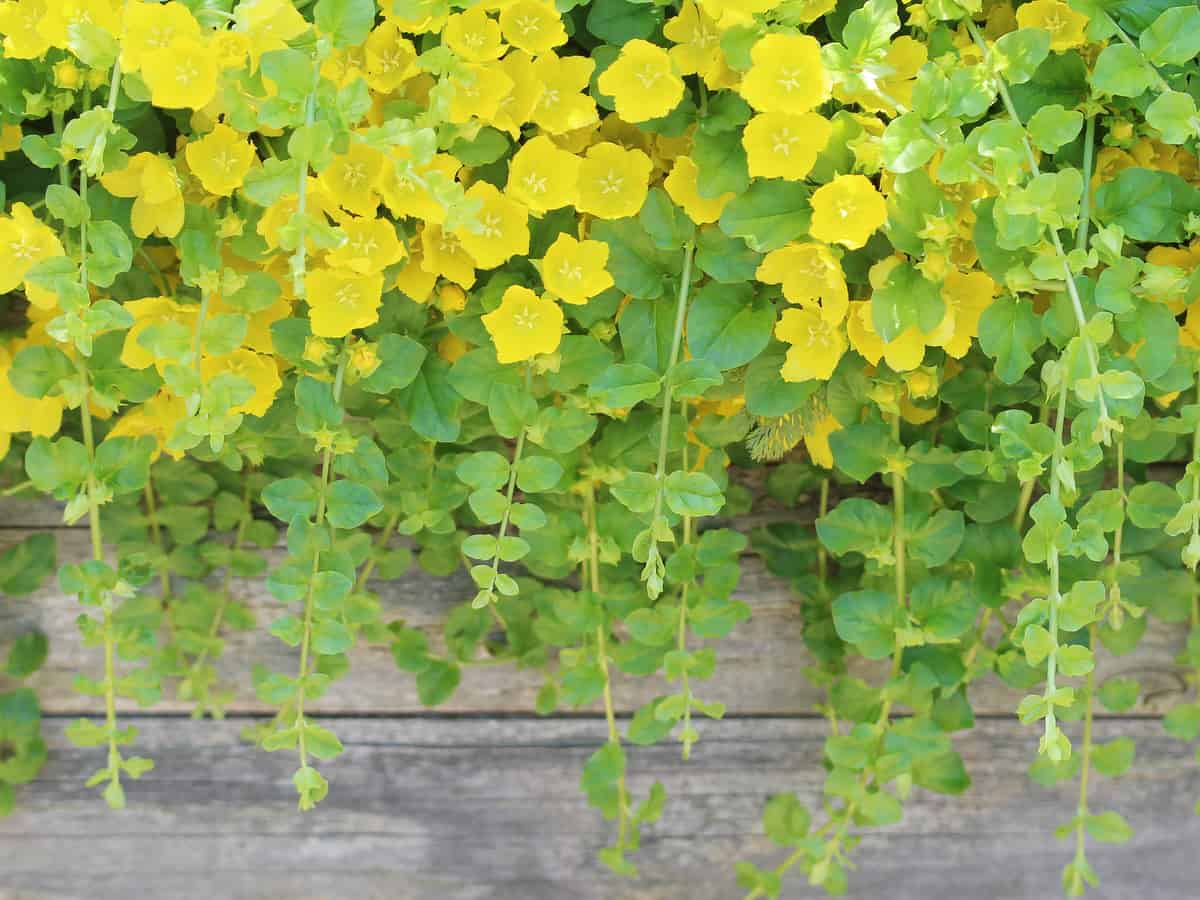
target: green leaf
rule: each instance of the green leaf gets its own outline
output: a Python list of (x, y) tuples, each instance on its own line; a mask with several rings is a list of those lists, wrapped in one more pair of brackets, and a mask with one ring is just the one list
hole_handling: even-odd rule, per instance
[(589, 7), (586, 23), (587, 30), (598, 39), (619, 47), (630, 40), (650, 38), (662, 21), (662, 12), (659, 7), (648, 4), (632, 4), (625, 0), (593, 0)]
[(639, 363), (626, 363), (612, 366), (598, 376), (588, 388), (588, 395), (609, 408), (618, 409), (631, 407), (642, 401), (657, 396), (661, 389), (661, 378), (656, 372), (647, 366)]
[(1050, 32), (1042, 28), (1022, 28), (1003, 35), (994, 43), (994, 52), (1000, 74), (1011, 85), (1023, 84), (1034, 78), (1039, 67), (1049, 54), (1051, 38)]
[(694, 517), (716, 515), (724, 504), (724, 498), (719, 488), (710, 476), (702, 472), (690, 472), (676, 471), (667, 476), (664, 487), (665, 499), (670, 509), (677, 514)]
[(840, 556), (850, 552), (857, 552), (872, 558), (889, 557), (893, 526), (892, 515), (888, 509), (864, 498), (851, 498), (839, 502), (828, 514), (817, 521), (816, 528), (821, 542), (831, 553)]
[(925, 277), (916, 267), (909, 263), (903, 263), (891, 269), (886, 285), (873, 293), (871, 300), (872, 323), (877, 334), (885, 341), (892, 341), (912, 326), (924, 333), (930, 333), (941, 323), (945, 313), (945, 306), (939, 286)]
[(548, 491), (555, 487), (563, 477), (564, 471), (562, 465), (552, 458), (545, 456), (527, 456), (518, 462), (517, 471), (517, 485), (523, 491), (530, 493), (536, 493)]
[(747, 157), (739, 129), (714, 134), (700, 129), (694, 134), (691, 157), (698, 170), (697, 185), (700, 196), (706, 198), (716, 198), (726, 193), (740, 194), (750, 186)]
[(1100, 687), (1097, 693), (1098, 698), (1105, 708), (1112, 712), (1119, 713), (1127, 712), (1136, 705), (1141, 689), (1137, 680), (1132, 678), (1114, 677), (1106, 680)]
[(1179, 243), (1186, 239), (1186, 220), (1189, 215), (1200, 212), (1200, 191), (1174, 173), (1134, 167), (1122, 170), (1114, 179), (1103, 184), (1096, 191), (1096, 217), (1102, 224), (1119, 226), (1132, 240), (1158, 243)]
[[(910, 531), (907, 545), (908, 551), (914, 558), (931, 568), (947, 563), (962, 543), (965, 527), (964, 517), (962, 511), (941, 509), (931, 517), (924, 518), (920, 528)], [(911, 530), (911, 525), (906, 519), (905, 528)]]
[(1154, 65), (1182, 65), (1191, 61), (1200, 53), (1200, 10), (1191, 4), (1172, 7), (1164, 11), (1139, 37), (1139, 44), (1148, 61)]
[(892, 654), (894, 647), (896, 630), (900, 623), (901, 611), (893, 596), (879, 591), (862, 590), (840, 595), (833, 603), (834, 624), (839, 637), (855, 646), (867, 659), (882, 659)]
[(966, 582), (954, 581), (944, 578), (926, 578), (916, 584), (910, 593), (910, 608), (913, 616), (932, 640), (939, 641), (951, 641), (962, 635), (974, 625), (980, 604)]
[(22, 395), (37, 399), (60, 394), (60, 383), (77, 375), (75, 365), (68, 356), (55, 346), (33, 345), (21, 349), (13, 358), (12, 365), (7, 374), (9, 382)]
[[(297, 191), (300, 169), (298, 161), (268, 158), (259, 166), (252, 168), (245, 177), (242, 189), (248, 199), (257, 205), (265, 207), (270, 206), (276, 202), (285, 194)], [(264, 60), (271, 54), (264, 54)]]
[(695, 226), (681, 209), (675, 205), (663, 188), (657, 186), (650, 189), (638, 217), (640, 222), (655, 245), (660, 251), (677, 252), (694, 236)]
[(1031, 118), (1028, 124), (1029, 135), (1036, 147), (1046, 153), (1053, 153), (1076, 138), (1082, 129), (1084, 117), (1078, 110), (1069, 110), (1058, 104), (1052, 104), (1037, 111)]
[(344, 529), (357, 528), (383, 509), (383, 503), (370, 487), (353, 481), (343, 479), (337, 481), (328, 488), (326, 516), (328, 520), (335, 528)]
[(1134, 760), (1136, 748), (1134, 741), (1127, 737), (1122, 737), (1103, 744), (1097, 744), (1093, 746), (1091, 759), (1092, 763), (1098, 772), (1107, 777), (1118, 777), (1128, 771)]
[(498, 489), (508, 481), (510, 467), (508, 460), (499, 454), (492, 451), (481, 451), (470, 455), (461, 461), (456, 468), (456, 475), (466, 484), (477, 489)]
[(30, 631), (21, 635), (13, 642), (9, 652), (6, 667), (7, 674), (15, 678), (25, 678), (39, 670), (47, 658), (49, 644), (46, 635), (39, 631)]
[(754, 251), (767, 252), (781, 247), (807, 233), (812, 216), (808, 188), (801, 182), (773, 179), (761, 179), (753, 182), (747, 191), (731, 200), (720, 217), (719, 228), (728, 235), (742, 238)]
[(92, 222), (88, 230), (88, 243), (90, 251), (88, 255), (88, 281), (99, 287), (110, 287), (118, 275), (129, 270), (132, 264), (133, 251), (129, 237), (117, 223), (110, 221)]
[(446, 660), (431, 658), (425, 668), (416, 675), (416, 683), (418, 698), (423, 705), (431, 707), (441, 705), (451, 697), (461, 680), (461, 668), (456, 664)]
[(671, 278), (678, 272), (682, 264), (682, 253), (658, 248), (637, 217), (621, 219), (597, 221), (591, 226), (590, 237), (605, 242), (609, 248), (609, 259), (606, 267), (619, 290), (631, 297), (652, 300), (663, 295)]
[(353, 635), (347, 626), (336, 620), (327, 620), (316, 623), (313, 629), (312, 642), (313, 651), (322, 655), (335, 655), (343, 653), (349, 649), (354, 643)]
[(794, 846), (803, 840), (807, 835), (810, 823), (810, 816), (807, 809), (801, 804), (794, 793), (776, 794), (768, 800), (763, 813), (763, 828), (768, 838), (778, 845), (783, 847)]
[(1181, 499), (1176, 491), (1164, 483), (1153, 481), (1135, 485), (1128, 493), (1126, 510), (1130, 521), (1139, 528), (1160, 529), (1175, 516), (1181, 505)]
[(1125, 843), (1131, 838), (1133, 833), (1131, 828), (1123, 817), (1118, 812), (1111, 811), (1087, 816), (1084, 822), (1086, 831), (1093, 839), (1105, 843)]
[(384, 334), (380, 339), (376, 349), (380, 365), (367, 377), (358, 382), (363, 389), (376, 394), (387, 394), (406, 387), (412, 383), (420, 372), (427, 354), (426, 348), (420, 343), (406, 336), (393, 334)]
[(889, 454), (898, 449), (891, 439), (887, 425), (877, 424), (854, 424), (833, 432), (828, 438), (836, 467), (860, 483), (885, 470)]
[(1197, 133), (1197, 109), (1195, 100), (1191, 95), (1180, 91), (1167, 90), (1157, 95), (1146, 111), (1146, 120), (1149, 125), (1159, 131), (1163, 142), (1176, 145), (1183, 144)]
[(308, 481), (293, 477), (272, 482), (262, 491), (261, 500), (271, 514), (281, 521), (289, 522), (298, 515), (308, 519), (315, 513), (317, 502), (317, 493), (315, 487)]
[(985, 353), (996, 361), (996, 374), (1005, 384), (1015, 384), (1033, 363), (1033, 353), (1043, 342), (1041, 322), (1031, 303), (1012, 297), (1001, 297), (986, 308), (979, 319), (979, 342)]
[(461, 430), (459, 415), (462, 399), (451, 385), (448, 376), (449, 366), (437, 356), (426, 358), (417, 377), (400, 395), (400, 401), (408, 416), (410, 426), (422, 437), (430, 441), (449, 442), (456, 440)]
[(1151, 83), (1151, 76), (1143, 62), (1140, 54), (1136, 48), (1119, 43), (1109, 45), (1100, 53), (1092, 74), (1092, 87), (1097, 92), (1122, 97), (1138, 97), (1148, 89)]
[(775, 323), (775, 310), (771, 303), (757, 293), (752, 284), (726, 285), (710, 282), (696, 292), (687, 315), (687, 335), (688, 347), (693, 357), (710, 360), (721, 370), (737, 368), (755, 359), (769, 344)]

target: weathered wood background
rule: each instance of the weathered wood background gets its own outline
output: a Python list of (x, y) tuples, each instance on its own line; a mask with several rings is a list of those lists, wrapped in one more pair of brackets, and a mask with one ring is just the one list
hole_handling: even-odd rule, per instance
[[(585, 804), (577, 785), (582, 761), (604, 740), (605, 726), (597, 712), (540, 719), (531, 715), (538, 676), (506, 667), (468, 668), (453, 700), (433, 713), (419, 706), (411, 677), (397, 670), (385, 649), (359, 651), (351, 671), (312, 710), (331, 719), (348, 752), (324, 767), (333, 789), (316, 814), (295, 813), (291, 758), (263, 753), (239, 740), (241, 729), (267, 712), (250, 690), (248, 672), (253, 661), (283, 662), (289, 651), (262, 631), (231, 637), (222, 666), (241, 688), (226, 722), (192, 721), (184, 705), (168, 700), (151, 714), (128, 706), (125, 718), (140, 727), (139, 751), (156, 758), (157, 770), (128, 786), (130, 809), (113, 814), (82, 783), (97, 765), (96, 751), (73, 748), (61, 733), (73, 716), (98, 710), (70, 687), (75, 671), (96, 672), (97, 656), (80, 646), (74, 625), (78, 606), (50, 585), (31, 597), (0, 601), (0, 643), (34, 625), (52, 635), (50, 660), (33, 681), (43, 702), (52, 757), (39, 780), (19, 791), (17, 813), (0, 822), (0, 900), (120, 900), (133, 896), (187, 900), (329, 900), (650, 898), (737, 898), (732, 866), (740, 858), (771, 865), (784, 855), (761, 834), (760, 813), (769, 794), (795, 789), (809, 805), (820, 801), (825, 723), (811, 711), (818, 695), (800, 673), (811, 662), (802, 646), (796, 607), (787, 586), (747, 558), (740, 594), (753, 608), (753, 618), (720, 643), (718, 673), (704, 693), (729, 705), (726, 721), (702, 724), (702, 741), (686, 766), (672, 745), (630, 751), (633, 790), (662, 779), (670, 795), (663, 819), (646, 831), (637, 881), (620, 880), (595, 862), (594, 852), (610, 838), (610, 826)], [(1072, 851), (1052, 830), (1072, 816), (1075, 787), (1045, 790), (1026, 777), (1037, 735), (1011, 718), (1018, 694), (993, 680), (972, 689), (978, 725), (955, 740), (975, 784), (962, 798), (919, 793), (907, 805), (903, 824), (864, 834), (849, 896), (897, 899), (1057, 897), (1060, 871)], [(1157, 717), (1185, 694), (1186, 684), (1171, 660), (1183, 641), (1181, 630), (1156, 626), (1129, 657), (1105, 657), (1099, 676), (1134, 675), (1148, 690), (1142, 704), (1128, 715), (1097, 720), (1098, 741), (1128, 734), (1139, 745), (1134, 770), (1120, 780), (1095, 779), (1092, 806), (1122, 811), (1137, 834), (1123, 847), (1095, 847), (1090, 856), (1103, 881), (1096, 897), (1183, 900), (1200, 896), (1200, 821), (1192, 811), (1200, 792), (1200, 771), (1190, 747), (1165, 736)], [(434, 579), (415, 570), (399, 582), (375, 584), (389, 613), (437, 634), (447, 609), (470, 591), (466, 579)], [(35, 529), (57, 533), (60, 561), (83, 558), (88, 548), (83, 530), (59, 527), (53, 509), (7, 500), (0, 505), (0, 547)], [(246, 580), (236, 586), (265, 623), (280, 612), (260, 581)], [(615, 685), (618, 709), (629, 713), (658, 690), (643, 680)], [(794, 878), (785, 897), (822, 896)], [(878, 678), (881, 670), (866, 664), (860, 674)]]

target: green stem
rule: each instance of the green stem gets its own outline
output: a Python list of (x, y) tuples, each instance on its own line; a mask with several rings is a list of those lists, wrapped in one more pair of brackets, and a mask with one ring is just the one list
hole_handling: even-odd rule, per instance
[[(688, 671), (688, 667), (685, 663), (682, 668), (681, 683), (681, 691), (685, 699), (684, 712), (682, 722), (682, 760), (689, 761), (692, 744), (691, 731), (692, 696)], [(682, 654), (687, 652), (688, 611), (690, 579), (684, 582), (681, 588), (678, 620), (677, 625), (677, 650)], [(688, 426), (687, 412), (688, 402), (685, 398), (680, 404), (685, 436), (682, 451), (681, 465), (684, 471), (688, 470), (689, 458), (686, 434)], [(682, 519), (682, 547), (690, 544), (692, 536), (692, 517), (684, 515)]]
[[(316, 580), (320, 570), (320, 549), (314, 551), (309, 585), (305, 596), (298, 682), (293, 725), (297, 729), (300, 764), (303, 769), (308, 766), (308, 754), (304, 726), (304, 709), (306, 698), (306, 684), (312, 629), (313, 606)], [(319, 528), (325, 524), (326, 511), (332, 463), (332, 446), (328, 446), (323, 450), (314, 525)], [(334, 382), (333, 397), (335, 404), (340, 403), (347, 358), (344, 352), (340, 358)]]
[[(1026, 515), (1036, 486), (1037, 478), (1032, 478), (1023, 483), (1018, 505), (1013, 518), (1013, 525), (1018, 534), (1022, 531)], [(1039, 424), (1046, 424), (1049, 417), (1050, 408), (1049, 397), (1043, 399), (1040, 405), (1039, 418)]]
[[(1083, 867), (1086, 862), (1085, 846), (1086, 820), (1089, 814), (1088, 794), (1093, 727), (1095, 680), (1095, 666), (1087, 673), (1086, 688), (1087, 692), (1081, 754), (1081, 772), (1075, 826), (1076, 847), (1075, 852), (1075, 866), (1072, 871), (1072, 894), (1077, 895), (1083, 891), (1082, 876)], [(1096, 622), (1089, 624), (1089, 645), (1094, 650), (1096, 643)]]
[[(379, 549), (385, 548), (398, 526), (401, 516), (400, 512), (398, 511), (390, 515), (379, 535), (375, 546)], [(356, 580), (355, 591), (360, 591), (365, 588), (376, 566), (376, 562), (373, 554), (365, 563)]]
[(1076, 233), (1075, 249), (1082, 252), (1086, 250), (1091, 222), (1091, 181), (1094, 165), (1094, 158), (1096, 123), (1095, 114), (1089, 116), (1086, 123), (1083, 156), (1083, 185), (1080, 201), (1080, 213)]
[[(1057, 724), (1054, 709), (1054, 699), (1057, 689), (1056, 682), (1058, 642), (1058, 613), (1061, 600), (1060, 587), (1060, 563), (1057, 547), (1052, 541), (1047, 556), (1050, 579), (1050, 586), (1048, 594), (1048, 630), (1053, 646), (1047, 657), (1047, 668), (1046, 687), (1044, 696), (1047, 701), (1045, 740), (1048, 747), (1057, 733)], [(1065, 450), (1064, 437), (1068, 384), (1064, 377), (1059, 396), (1055, 440), (1050, 473), (1050, 495), (1057, 500), (1061, 494), (1061, 480), (1059, 473)], [(1051, 760), (1058, 761), (1052, 755)]]

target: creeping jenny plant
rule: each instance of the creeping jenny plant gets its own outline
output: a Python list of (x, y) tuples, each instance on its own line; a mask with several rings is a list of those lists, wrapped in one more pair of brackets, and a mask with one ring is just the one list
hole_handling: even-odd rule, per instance
[[(1200, 9), (1185, 0), (868, 0), (383, 0), (69, 0), (0, 1), (0, 455), (4, 494), (49, 497), (89, 531), (89, 553), (58, 568), (58, 585), (82, 604), (78, 625), (95, 663), (75, 681), (104, 714), (72, 724), (67, 736), (97, 753), (95, 784), (112, 807), (125, 806), (127, 783), (152, 769), (121, 710), (172, 695), (216, 717), (238, 696), (219, 664), (231, 631), (261, 627), (293, 650), (288, 667), (255, 666), (252, 690), (278, 714), (247, 729), (248, 740), (293, 758), (299, 807), (310, 810), (335, 788), (340, 739), (310, 712), (363, 646), (388, 647), (426, 705), (445, 703), (471, 666), (509, 663), (542, 673), (537, 712), (583, 707), (605, 715), (580, 788), (614, 827), (602, 861), (634, 876), (637, 844), (668, 802), (662, 784), (635, 792), (636, 746), (673, 739), (683, 760), (703, 751), (704, 723), (727, 711), (703, 686), (719, 663), (720, 640), (751, 613), (735, 591), (747, 552), (793, 583), (828, 728), (822, 796), (773, 795), (761, 825), (781, 856), (736, 865), (746, 897), (778, 897), (796, 877), (839, 893), (863, 830), (897, 823), (913, 789), (959, 794), (971, 783), (953, 736), (972, 725), (971, 685), (994, 677), (1026, 693), (1014, 712), (1030, 729), (1033, 779), (1077, 784), (1078, 801), (1057, 833), (1071, 843), (1062, 887), (1074, 896), (1099, 879), (1087, 849), (1131, 836), (1096, 784), (1135, 765), (1132, 740), (1096, 741), (1096, 712), (1130, 710), (1141, 692), (1133, 678), (1099, 678), (1096, 659), (1133, 650), (1151, 619), (1190, 624), (1180, 663), (1200, 692), (1200, 112)], [(0, 814), (46, 758), (36, 694), (19, 684), (46, 659), (47, 638), (31, 631), (8, 647), (0, 703)], [(472, 584), (437, 638), (386, 615), (372, 587), (413, 565)], [(53, 539), (37, 534), (0, 554), (0, 590), (31, 593), (55, 564)], [(623, 721), (616, 675), (660, 678), (663, 692)], [(817, 516), (738, 530), (758, 502), (795, 506), (799, 496)], [(259, 576), (285, 612), (259, 624), (234, 585)], [(1187, 742), (1200, 737), (1200, 694), (1167, 714), (1165, 729)], [(849, 673), (855, 657), (878, 660), (873, 681)]]

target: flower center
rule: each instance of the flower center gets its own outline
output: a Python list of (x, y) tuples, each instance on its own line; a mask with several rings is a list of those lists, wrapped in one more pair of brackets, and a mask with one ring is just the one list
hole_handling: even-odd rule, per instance
[(599, 181), (601, 194), (606, 195), (619, 193), (622, 189), (624, 180), (621, 176), (614, 172), (610, 172)]
[(528, 306), (525, 306), (514, 314), (513, 321), (516, 326), (530, 330), (535, 328), (539, 318), (539, 314)]

